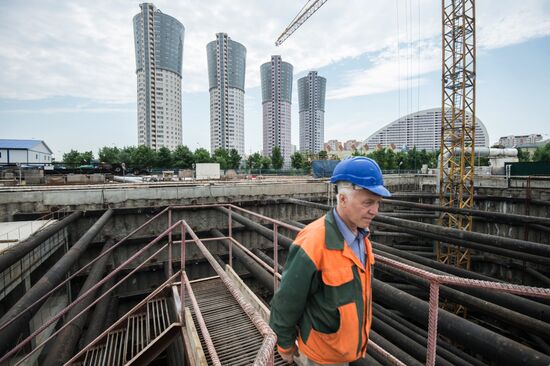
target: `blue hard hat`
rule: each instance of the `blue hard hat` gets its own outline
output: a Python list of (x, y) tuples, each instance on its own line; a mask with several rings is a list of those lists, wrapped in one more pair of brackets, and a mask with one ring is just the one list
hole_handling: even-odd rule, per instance
[(384, 187), (383, 177), (379, 165), (372, 159), (362, 156), (345, 159), (337, 164), (333, 172), (330, 182), (334, 184), (340, 181), (349, 182), (364, 189), (366, 189), (375, 194), (384, 197), (390, 197), (391, 193)]

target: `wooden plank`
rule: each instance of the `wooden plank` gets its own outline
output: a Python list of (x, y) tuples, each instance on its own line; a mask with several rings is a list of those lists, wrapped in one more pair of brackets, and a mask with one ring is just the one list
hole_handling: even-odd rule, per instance
[(191, 349), (187, 351), (191, 354), (190, 355), (194, 362), (194, 365), (201, 366), (208, 366), (204, 352), (202, 348), (199, 336), (195, 327), (191, 313), (188, 307), (185, 307), (184, 311), (185, 321), (185, 328), (187, 332), (187, 336), (191, 345)]

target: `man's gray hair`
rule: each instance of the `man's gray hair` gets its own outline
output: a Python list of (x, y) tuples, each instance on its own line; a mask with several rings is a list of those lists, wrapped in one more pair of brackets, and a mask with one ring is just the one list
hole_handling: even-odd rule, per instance
[(354, 190), (354, 187), (352, 183), (343, 181), (339, 181), (341, 182), (337, 182), (336, 187), (337, 185), (337, 202), (339, 205), (341, 195), (342, 195), (346, 196), (350, 201), (352, 199), (352, 195)]

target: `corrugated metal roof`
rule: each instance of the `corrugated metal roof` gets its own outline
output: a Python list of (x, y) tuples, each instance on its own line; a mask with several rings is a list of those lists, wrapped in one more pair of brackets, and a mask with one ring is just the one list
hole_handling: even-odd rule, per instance
[(5, 139), (0, 139), (0, 148), (3, 149), (31, 149), (38, 145), (42, 143), (49, 149), (43, 140), (27, 140)]

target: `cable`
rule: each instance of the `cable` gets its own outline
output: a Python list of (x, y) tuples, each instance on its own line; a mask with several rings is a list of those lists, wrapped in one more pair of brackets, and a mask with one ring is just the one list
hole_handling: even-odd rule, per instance
[(396, 5), (397, 37), (397, 58), (398, 80), (398, 114), (397, 119), (401, 118), (401, 87), (400, 66), (400, 32), (399, 21), (400, 23), (399, 14), (399, 0), (395, 0)]
[(417, 103), (417, 111), (421, 110), (420, 109), (420, 63), (421, 53), (420, 49), (421, 43), (421, 21), (420, 8), (421, 10), (420, 4), (420, 0), (417, 0), (417, 4), (418, 24), (418, 28), (417, 49)]

